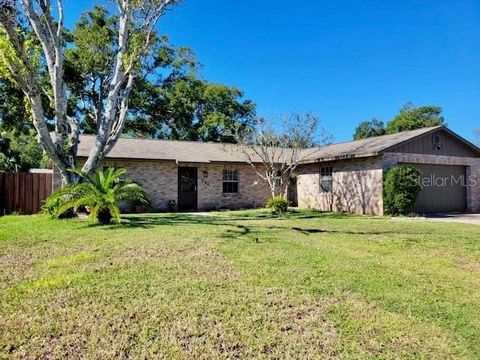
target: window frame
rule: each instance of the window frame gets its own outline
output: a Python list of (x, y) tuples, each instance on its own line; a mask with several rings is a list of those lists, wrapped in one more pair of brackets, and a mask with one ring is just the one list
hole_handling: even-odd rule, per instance
[(238, 168), (224, 168), (222, 171), (222, 194), (229, 195), (234, 195), (239, 193), (239, 173)]
[(320, 192), (327, 193), (331, 193), (333, 189), (333, 166), (321, 166), (320, 169), (319, 173), (320, 177), (319, 185), (320, 189)]

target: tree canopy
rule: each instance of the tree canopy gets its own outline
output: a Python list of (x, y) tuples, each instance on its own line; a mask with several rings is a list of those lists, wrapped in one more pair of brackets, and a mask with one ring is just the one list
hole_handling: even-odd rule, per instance
[(412, 103), (408, 103), (403, 106), (398, 115), (388, 122), (386, 129), (387, 133), (391, 134), (425, 127), (429, 127), (446, 124), (441, 114), (442, 112), (442, 108), (438, 106), (427, 106), (415, 107)]
[(407, 103), (402, 107), (397, 115), (392, 119), (385, 126), (383, 122), (375, 118), (370, 121), (361, 122), (356, 128), (352, 139), (356, 140), (388, 134), (392, 134), (404, 131), (413, 130), (425, 127), (430, 127), (440, 125), (446, 125), (442, 113), (442, 108), (438, 106), (434, 106), (430, 105), (417, 107), (411, 103)]
[(363, 121), (356, 127), (355, 132), (353, 138), (354, 140), (358, 140), (384, 135), (386, 132), (385, 127), (383, 122), (375, 118), (371, 118), (373, 119), (369, 121)]
[[(144, 76), (137, 77), (130, 96), (126, 122), (123, 133), (128, 136), (187, 140), (233, 142), (234, 138), (230, 135), (230, 129), (240, 124), (245, 127), (252, 125), (255, 114), (255, 104), (250, 100), (243, 99), (244, 93), (237, 88), (222, 84), (209, 82), (198, 76), (198, 70), (201, 66), (190, 47), (173, 47), (167, 37), (158, 35), (152, 40), (154, 49), (145, 64)], [(69, 89), (68, 114), (79, 119), (80, 132), (94, 134), (97, 130), (98, 118), (109, 86), (111, 62), (115, 54), (118, 31), (118, 16), (111, 15), (105, 7), (96, 6), (82, 15), (72, 31), (64, 30), (65, 41), (68, 45), (65, 51), (65, 79)], [(27, 130), (33, 127), (26, 106), (26, 100), (20, 89), (10, 81), (3, 77), (0, 81), (0, 128), (9, 130), (13, 128)], [(53, 114), (48, 114), (48, 124), (53, 124)], [(48, 98), (43, 102), (48, 105)]]

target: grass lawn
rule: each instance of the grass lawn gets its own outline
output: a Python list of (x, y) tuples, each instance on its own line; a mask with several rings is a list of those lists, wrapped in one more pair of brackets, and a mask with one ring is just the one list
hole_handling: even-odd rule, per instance
[(203, 214), (164, 214), (126, 217), (121, 226), (99, 227), (77, 220), (52, 221), (42, 216), (27, 217), (13, 216), (0, 218), (0, 358), (303, 358), (417, 358), (440, 359), (455, 358), (480, 359), (480, 226), (301, 212), (275, 219), (265, 212), (255, 211)]

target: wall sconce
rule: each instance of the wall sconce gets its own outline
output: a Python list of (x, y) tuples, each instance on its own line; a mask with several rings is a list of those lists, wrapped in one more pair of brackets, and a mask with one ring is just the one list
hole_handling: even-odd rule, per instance
[(205, 170), (203, 173), (204, 178), (208, 178), (208, 171)]

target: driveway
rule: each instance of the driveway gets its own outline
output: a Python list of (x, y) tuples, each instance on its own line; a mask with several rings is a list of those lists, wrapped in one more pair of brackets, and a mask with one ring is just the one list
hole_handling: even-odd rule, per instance
[(480, 225), (480, 214), (473, 214), (453, 213), (440, 213), (436, 214), (429, 214), (425, 216), (425, 219), (433, 221), (452, 222)]

